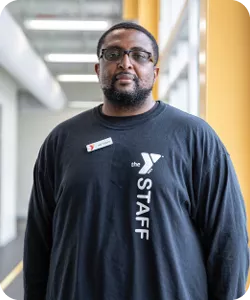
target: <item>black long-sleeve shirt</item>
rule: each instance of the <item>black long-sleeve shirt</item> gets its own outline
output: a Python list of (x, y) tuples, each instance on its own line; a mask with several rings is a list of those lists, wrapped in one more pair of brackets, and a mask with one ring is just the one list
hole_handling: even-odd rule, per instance
[[(229, 155), (219, 138), (207, 123), (200, 119), (158, 101), (154, 108), (144, 114), (128, 117), (108, 117), (101, 113), (100, 106), (74, 117), (58, 125), (47, 137), (40, 150), (34, 169), (34, 182), (29, 207), (24, 250), (24, 278), (25, 300), (208, 300), (233, 300), (244, 295), (249, 263), (245, 208), (237, 178)], [(112, 143), (102, 142), (107, 146), (95, 151), (95, 142), (112, 138)]]

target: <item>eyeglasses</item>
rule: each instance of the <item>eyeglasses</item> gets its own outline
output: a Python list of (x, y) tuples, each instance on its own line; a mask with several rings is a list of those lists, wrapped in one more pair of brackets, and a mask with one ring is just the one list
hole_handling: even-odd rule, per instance
[(131, 62), (132, 63), (137, 63), (142, 65), (150, 61), (154, 63), (154, 61), (151, 53), (143, 50), (126, 50), (119, 48), (109, 48), (105, 49), (102, 49), (101, 54), (99, 58), (103, 58), (108, 61), (113, 62), (120, 62), (123, 58), (126, 53), (128, 55)]

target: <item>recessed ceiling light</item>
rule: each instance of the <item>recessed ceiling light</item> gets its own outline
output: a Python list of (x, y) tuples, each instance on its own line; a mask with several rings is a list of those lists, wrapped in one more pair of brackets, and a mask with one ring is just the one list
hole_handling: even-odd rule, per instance
[(55, 30), (74, 31), (102, 31), (106, 30), (109, 26), (109, 23), (106, 21), (92, 21), (70, 20), (39, 20), (36, 19), (32, 20), (26, 20), (24, 21), (24, 25), (27, 29), (34, 30)]
[(62, 74), (57, 76), (58, 81), (63, 82), (97, 82), (99, 81), (97, 75), (91, 75), (85, 74), (87, 75), (75, 74), (77, 75), (69, 74)]
[(98, 61), (97, 55), (95, 54), (47, 54), (46, 56), (45, 54), (45, 60), (48, 62), (71, 63), (97, 63)]

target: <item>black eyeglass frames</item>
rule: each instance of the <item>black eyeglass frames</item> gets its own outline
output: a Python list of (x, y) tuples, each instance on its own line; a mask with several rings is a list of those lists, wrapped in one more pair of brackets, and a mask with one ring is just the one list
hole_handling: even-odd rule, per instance
[(102, 49), (101, 54), (99, 58), (103, 58), (108, 61), (113, 62), (120, 62), (123, 58), (125, 54), (129, 56), (131, 62), (139, 63), (140, 64), (144, 64), (150, 61), (154, 63), (154, 60), (151, 53), (144, 50), (140, 50), (134, 49), (130, 50), (126, 50), (119, 48), (108, 48), (106, 49)]

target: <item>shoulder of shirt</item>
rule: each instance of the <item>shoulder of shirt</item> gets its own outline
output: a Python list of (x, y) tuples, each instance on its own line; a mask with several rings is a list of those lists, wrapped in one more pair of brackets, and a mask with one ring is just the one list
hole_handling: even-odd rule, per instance
[(170, 105), (167, 105), (166, 113), (165, 117), (168, 118), (170, 126), (172, 127), (174, 131), (181, 135), (185, 136), (187, 138), (194, 138), (198, 141), (203, 142), (209, 142), (217, 145), (224, 153), (228, 153), (223, 142), (215, 130), (210, 124), (200, 117), (191, 114), (183, 111)]
[(166, 116), (171, 124), (171, 125), (175, 126), (177, 130), (184, 131), (190, 130), (194, 131), (203, 132), (207, 132), (213, 135), (215, 134), (216, 136), (215, 130), (204, 120), (200, 117), (191, 114), (183, 111), (168, 104), (167, 103), (168, 108), (164, 111), (166, 111)]

